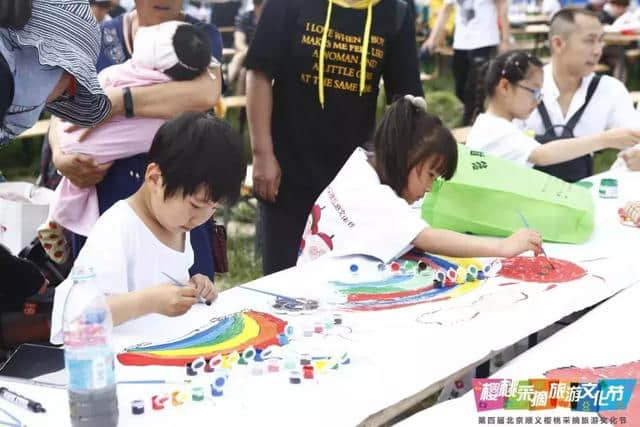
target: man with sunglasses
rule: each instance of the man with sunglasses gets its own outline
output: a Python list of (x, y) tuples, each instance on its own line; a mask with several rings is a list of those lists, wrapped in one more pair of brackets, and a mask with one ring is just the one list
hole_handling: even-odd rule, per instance
[[(524, 121), (518, 124), (523, 128), (533, 130), (539, 142), (544, 143), (559, 139), (594, 135), (610, 129), (639, 127), (640, 116), (634, 108), (628, 91), (620, 81), (612, 77), (604, 75), (600, 76), (593, 73), (602, 55), (604, 30), (596, 15), (586, 10), (566, 8), (555, 14), (551, 20), (549, 36), (552, 54), (550, 63), (544, 67), (544, 82), (542, 88), (543, 95), (537, 109)], [(593, 162), (591, 154), (577, 159), (539, 169), (573, 183), (593, 174)]]

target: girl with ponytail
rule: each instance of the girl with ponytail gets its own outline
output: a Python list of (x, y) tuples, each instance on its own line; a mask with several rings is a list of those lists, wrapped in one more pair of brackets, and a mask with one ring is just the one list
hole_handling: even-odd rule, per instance
[(330, 253), (335, 256), (360, 254), (372, 256), (386, 263), (414, 247), (424, 251), (456, 257), (487, 256), (514, 256), (529, 250), (540, 252), (541, 236), (533, 230), (523, 229), (504, 239), (471, 236), (450, 231), (430, 228), (411, 205), (420, 200), (438, 177), (447, 180), (454, 175), (457, 164), (457, 146), (454, 138), (438, 117), (426, 111), (426, 101), (422, 98), (406, 95), (393, 103), (385, 113), (373, 137), (373, 153), (357, 147), (338, 174), (315, 202), (310, 214), (300, 243), (298, 263), (310, 261)]
[(640, 131), (631, 129), (612, 129), (591, 136), (573, 137), (573, 130), (588, 101), (563, 125), (556, 125), (547, 129), (548, 135), (529, 136), (512, 121), (517, 120), (525, 120), (537, 109), (542, 99), (543, 72), (541, 60), (529, 53), (520, 51), (512, 51), (498, 56), (488, 67), (485, 78), (485, 88), (487, 97), (487, 111), (477, 117), (467, 138), (467, 147), (529, 167), (545, 167), (542, 171), (572, 182), (589, 175), (592, 152), (607, 148), (625, 149), (635, 145), (640, 139)]

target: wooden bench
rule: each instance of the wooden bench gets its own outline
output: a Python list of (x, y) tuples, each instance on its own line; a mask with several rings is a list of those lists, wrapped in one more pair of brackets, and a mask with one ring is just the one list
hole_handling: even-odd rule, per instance
[(246, 170), (246, 175), (244, 180), (241, 186), (241, 196), (244, 197), (249, 198), (253, 197), (253, 179), (252, 175), (253, 173), (252, 168), (252, 164), (248, 164)]
[(222, 55), (223, 59), (231, 57), (235, 55), (236, 51), (236, 49), (234, 48), (223, 48)]
[(640, 58), (640, 49), (629, 49), (625, 52), (625, 56), (628, 62), (634, 62)]
[[(609, 66), (605, 64), (600, 63), (596, 65), (595, 72), (602, 74), (602, 73), (606, 73), (610, 71), (610, 67)], [(544, 64), (548, 64), (552, 58), (548, 57), (539, 57), (540, 61)]]
[(232, 108), (242, 108), (246, 107), (246, 97), (245, 95), (241, 95), (239, 96), (233, 96), (223, 97), (222, 99), (225, 104), (227, 109)]
[(49, 119), (45, 120), (41, 120), (37, 122), (33, 127), (27, 130), (17, 137), (16, 139), (20, 139), (25, 138), (37, 136), (44, 136), (48, 132), (49, 126)]
[[(27, 130), (20, 135), (15, 139), (27, 138), (37, 136), (44, 136), (48, 132), (49, 126), (49, 119), (38, 121), (33, 127)], [(234, 108), (241, 108), (246, 107), (246, 96), (230, 96), (221, 98), (224, 102), (227, 109)]]
[(540, 49), (545, 45), (544, 41), (540, 42), (536, 40), (516, 40), (512, 45), (512, 49), (515, 50), (532, 51), (536, 51)]
[(514, 35), (547, 35), (550, 29), (549, 25), (545, 24), (534, 24), (530, 25), (527, 25), (521, 28), (513, 28), (510, 32)]
[(431, 74), (429, 74), (422, 72), (420, 72), (420, 81), (423, 82), (432, 80), (435, 77)]

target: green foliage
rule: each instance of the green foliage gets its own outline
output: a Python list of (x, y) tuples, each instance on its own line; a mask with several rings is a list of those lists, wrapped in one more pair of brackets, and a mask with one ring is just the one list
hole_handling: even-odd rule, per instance
[(34, 181), (38, 174), (42, 142), (42, 138), (34, 137), (10, 142), (0, 149), (0, 170), (7, 180), (21, 180)]

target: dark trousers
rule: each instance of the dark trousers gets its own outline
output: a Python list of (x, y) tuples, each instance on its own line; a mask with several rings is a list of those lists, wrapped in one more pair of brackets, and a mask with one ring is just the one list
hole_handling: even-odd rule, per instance
[(285, 208), (277, 204), (259, 202), (260, 228), (259, 234), (262, 241), (262, 257), (263, 273), (267, 275), (294, 266), (297, 261), (300, 242), (311, 206), (307, 207)]
[(463, 126), (467, 126), (471, 125), (476, 115), (483, 110), (484, 92), (484, 77), (482, 74), (483, 66), (495, 55), (496, 49), (495, 45), (476, 49), (468, 50), (454, 50), (453, 62), (452, 64), (455, 83), (455, 89), (456, 95), (464, 105)]

